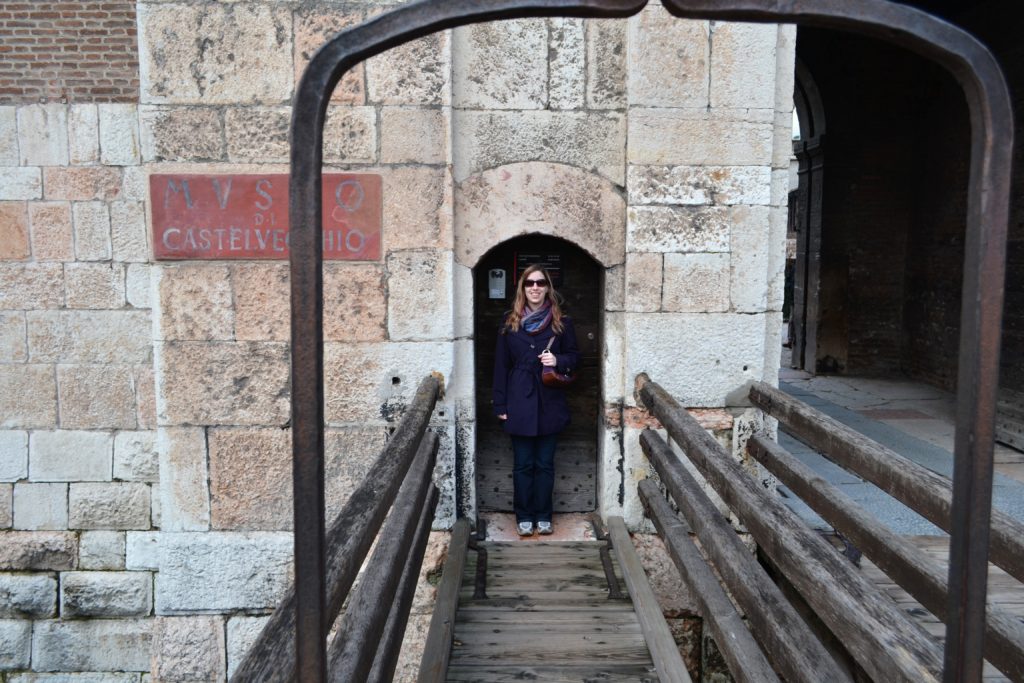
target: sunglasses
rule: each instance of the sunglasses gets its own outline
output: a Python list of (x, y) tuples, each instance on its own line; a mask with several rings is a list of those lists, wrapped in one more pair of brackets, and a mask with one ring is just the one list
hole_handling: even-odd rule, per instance
[(534, 280), (532, 279), (528, 279), (524, 281), (524, 288), (537, 287), (546, 287), (548, 284), (548, 280), (543, 278)]

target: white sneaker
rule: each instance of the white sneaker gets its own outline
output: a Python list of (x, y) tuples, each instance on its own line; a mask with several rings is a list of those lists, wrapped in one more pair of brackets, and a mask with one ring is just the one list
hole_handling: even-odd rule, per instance
[(533, 533), (533, 526), (532, 522), (519, 522), (517, 525), (517, 531), (520, 536), (531, 536)]
[(551, 522), (543, 521), (537, 522), (538, 532), (541, 535), (549, 535), (553, 533), (553, 528)]

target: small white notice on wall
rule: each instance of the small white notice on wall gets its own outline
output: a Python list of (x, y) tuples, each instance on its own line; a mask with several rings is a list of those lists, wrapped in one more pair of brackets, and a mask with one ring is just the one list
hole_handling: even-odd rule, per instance
[(489, 284), (488, 289), (490, 299), (502, 299), (506, 298), (506, 271), (503, 269), (490, 269), (488, 275)]

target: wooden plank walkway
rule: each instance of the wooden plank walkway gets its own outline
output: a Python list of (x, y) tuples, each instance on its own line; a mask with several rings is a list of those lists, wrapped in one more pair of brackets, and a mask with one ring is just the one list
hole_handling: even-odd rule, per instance
[[(604, 542), (512, 542), (483, 542), (488, 552), (487, 599), (473, 600), (476, 553), (470, 552), (464, 571), (447, 680), (461, 682), (542, 681), (556, 683), (579, 683), (592, 680), (612, 682), (654, 682), (659, 681), (630, 598), (611, 599), (599, 553)], [(613, 555), (613, 565), (623, 595), (627, 592), (622, 573)]]
[[(910, 615), (931, 635), (941, 642), (945, 640), (945, 625), (886, 575), (866, 557), (861, 559), (862, 570), (867, 577), (895, 601), (906, 613)], [(990, 564), (989, 570), (988, 604), (997, 604), (1024, 624), (1024, 584), (1017, 581), (1001, 569)], [(907, 536), (909, 541), (924, 551), (946, 571), (948, 570), (948, 537), (940, 536)], [(1010, 680), (989, 663), (984, 664), (983, 678), (986, 683), (994, 683)]]

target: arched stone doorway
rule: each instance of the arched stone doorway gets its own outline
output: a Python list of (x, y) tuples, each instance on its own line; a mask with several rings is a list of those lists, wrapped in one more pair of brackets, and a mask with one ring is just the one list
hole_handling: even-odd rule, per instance
[[(511, 307), (518, 275), (532, 263), (541, 262), (550, 268), (558, 291), (564, 299), (565, 312), (573, 317), (581, 354), (580, 378), (566, 391), (573, 422), (561, 435), (555, 465), (554, 509), (556, 513), (590, 511), (597, 508), (597, 470), (598, 436), (601, 399), (601, 317), (603, 309), (604, 268), (581, 248), (560, 238), (534, 234), (513, 238), (494, 247), (480, 259), (473, 271), (476, 408), (477, 423), (476, 464), (476, 491), (478, 510), (483, 511), (512, 511), (512, 454), (510, 441), (493, 412), (491, 404), (492, 377), (498, 328), (505, 314)], [(490, 275), (504, 274), (500, 285)]]

